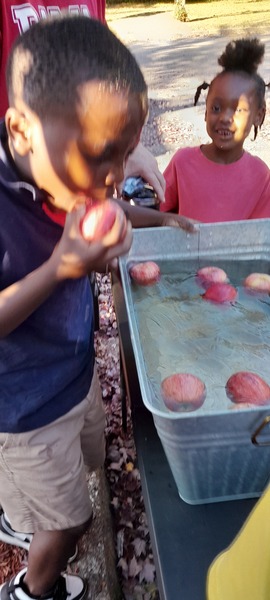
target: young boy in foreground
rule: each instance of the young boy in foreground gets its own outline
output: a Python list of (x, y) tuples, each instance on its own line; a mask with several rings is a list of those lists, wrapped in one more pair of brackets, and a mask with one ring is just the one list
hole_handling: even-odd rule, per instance
[(147, 88), (139, 67), (128, 49), (103, 25), (86, 17), (63, 16), (38, 22), (14, 42), (7, 68), (9, 107), (0, 130), (0, 199), (1, 215), (0, 238), (0, 380), (1, 384), (0, 459), (0, 502), (14, 530), (34, 534), (30, 547), (28, 565), (0, 589), (0, 600), (38, 598), (79, 600), (86, 594), (86, 583), (77, 575), (61, 575), (77, 542), (88, 526), (92, 513), (83, 463), (94, 469), (104, 462), (104, 414), (94, 364), (93, 327), (93, 307), (88, 275), (91, 271), (103, 269), (128, 251), (132, 240), (131, 225), (119, 226), (109, 248), (101, 241), (89, 243), (81, 236), (80, 224), (88, 197), (101, 201), (112, 196), (115, 186), (122, 181), (124, 162), (137, 145), (147, 112)]

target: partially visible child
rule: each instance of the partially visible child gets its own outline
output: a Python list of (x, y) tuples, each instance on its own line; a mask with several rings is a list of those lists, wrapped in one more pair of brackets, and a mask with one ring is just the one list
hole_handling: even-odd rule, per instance
[(166, 183), (165, 202), (160, 207), (161, 211), (171, 211), (202, 222), (217, 222), (270, 217), (270, 172), (268, 166), (260, 159), (244, 150), (244, 143), (252, 128), (254, 128), (254, 140), (264, 120), (266, 108), (265, 101), (265, 83), (257, 71), (264, 55), (264, 45), (255, 38), (237, 40), (228, 44), (224, 52), (217, 61), (224, 69), (214, 77), (210, 85), (204, 83), (199, 87), (195, 96), (195, 105), (202, 90), (208, 88), (205, 116), (207, 132), (212, 141), (208, 144), (180, 149), (175, 153), (164, 172)]

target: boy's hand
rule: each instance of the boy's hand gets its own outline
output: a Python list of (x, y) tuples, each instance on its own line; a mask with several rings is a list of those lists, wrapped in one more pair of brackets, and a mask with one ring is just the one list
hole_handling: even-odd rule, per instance
[(127, 222), (127, 228), (124, 234), (120, 224), (119, 240), (115, 239), (114, 246), (106, 247), (100, 241), (89, 243), (84, 240), (80, 230), (80, 220), (85, 213), (84, 208), (67, 215), (65, 227), (61, 238), (50, 258), (39, 267), (22, 279), (0, 292), (0, 337), (4, 337), (12, 332), (22, 323), (52, 294), (59, 283), (66, 279), (75, 279), (86, 275), (93, 271), (97, 270), (104, 272), (107, 265), (117, 267), (118, 257), (128, 252), (132, 242), (132, 232), (131, 223)]
[(133, 237), (132, 232), (132, 226), (130, 221), (127, 222), (127, 227), (124, 239), (121, 238), (121, 241), (116, 245), (112, 247), (106, 249), (106, 254), (102, 258), (100, 262), (96, 264), (95, 270), (99, 272), (104, 273), (107, 267), (117, 272), (118, 270), (118, 258), (126, 254), (129, 250), (131, 246)]
[(117, 258), (127, 253), (132, 243), (132, 228), (130, 222), (127, 223), (127, 228), (123, 237), (123, 226), (119, 226), (118, 236), (115, 237), (115, 243), (109, 247), (103, 245), (102, 240), (94, 242), (89, 242), (84, 239), (81, 232), (80, 225), (81, 219), (85, 213), (85, 209), (83, 208), (72, 212), (67, 215), (66, 221), (62, 237), (55, 249), (50, 260), (53, 264), (56, 271), (56, 276), (59, 281), (64, 279), (73, 278), (78, 278), (86, 275), (93, 271), (97, 271), (104, 272), (106, 265), (112, 263), (115, 267)]

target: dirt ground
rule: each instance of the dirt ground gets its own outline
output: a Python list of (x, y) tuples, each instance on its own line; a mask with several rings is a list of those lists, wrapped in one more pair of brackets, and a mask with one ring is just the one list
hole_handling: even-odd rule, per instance
[[(221, 0), (210, 2), (186, 2), (186, 8), (188, 16), (188, 21), (197, 36), (207, 31), (209, 35), (216, 35), (226, 31), (237, 30), (238, 34), (250, 32), (254, 35), (263, 32), (267, 33), (269, 29), (269, 21), (270, 11), (269, 0)], [(154, 3), (150, 6), (140, 3), (133, 2), (132, 4), (117, 4), (113, 6), (107, 5), (107, 20), (109, 24), (114, 21), (124, 18), (147, 16), (160, 13), (174, 14), (174, 2), (170, 3), (164, 3), (160, 2)]]

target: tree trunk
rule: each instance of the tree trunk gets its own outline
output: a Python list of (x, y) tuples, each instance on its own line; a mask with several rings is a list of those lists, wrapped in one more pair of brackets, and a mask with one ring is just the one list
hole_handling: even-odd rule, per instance
[(187, 21), (188, 19), (188, 17), (187, 12), (185, 7), (186, 1), (184, 0), (174, 0), (175, 7), (174, 11), (174, 15), (176, 19), (183, 21)]

